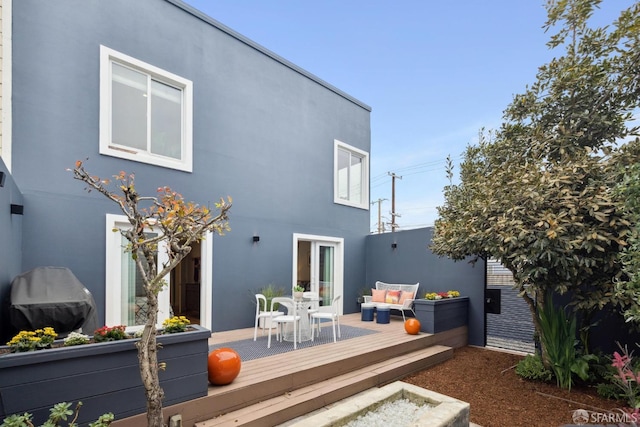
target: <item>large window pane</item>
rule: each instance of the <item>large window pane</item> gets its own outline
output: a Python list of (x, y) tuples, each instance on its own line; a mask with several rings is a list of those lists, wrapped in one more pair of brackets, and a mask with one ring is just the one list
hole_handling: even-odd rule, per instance
[(350, 201), (358, 203), (362, 202), (362, 158), (351, 153), (350, 173), (349, 174), (350, 178), (349, 181), (349, 199)]
[(141, 150), (147, 150), (147, 75), (113, 63), (112, 68), (112, 143)]
[(181, 147), (181, 139), (182, 131), (181, 127), (182, 115), (182, 91), (168, 85), (155, 81), (151, 81), (151, 152), (157, 154), (178, 159), (182, 158)]
[(338, 184), (338, 196), (340, 199), (347, 200), (349, 199), (349, 176), (350, 152), (342, 150), (338, 150), (338, 170), (337, 174)]
[[(121, 318), (126, 326), (144, 325), (147, 319), (148, 313), (148, 306), (142, 277), (129, 251), (125, 250), (129, 242), (123, 235), (121, 241), (122, 250), (121, 255), (121, 287), (122, 305)], [(158, 233), (144, 233), (148, 237), (155, 237)], [(157, 256), (155, 261), (157, 264)]]

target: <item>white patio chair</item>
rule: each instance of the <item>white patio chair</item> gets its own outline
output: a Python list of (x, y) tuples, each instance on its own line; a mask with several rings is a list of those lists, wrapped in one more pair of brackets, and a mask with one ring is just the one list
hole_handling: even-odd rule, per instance
[[(284, 324), (291, 323), (293, 330), (293, 335), (294, 349), (297, 349), (297, 344), (299, 333), (300, 320), (301, 316), (297, 315), (296, 304), (292, 298), (282, 297), (277, 297), (272, 299), (272, 312), (273, 310), (273, 306), (277, 303), (286, 308), (288, 310), (286, 315), (275, 316), (270, 319), (278, 325), (277, 330), (277, 339), (282, 340), (283, 332), (282, 328)], [(268, 344), (268, 348), (270, 348), (271, 340), (271, 328), (269, 331)]]
[(311, 329), (313, 329), (313, 325), (311, 315), (319, 311), (319, 294), (316, 292), (303, 292), (303, 299), (308, 301), (308, 307), (307, 312), (308, 312)]
[[(257, 331), (258, 327), (259, 319), (264, 319), (264, 323), (265, 327), (271, 328), (272, 323), (268, 320), (275, 316), (283, 315), (285, 313), (278, 311), (274, 312), (270, 311), (267, 305), (267, 301), (266, 297), (262, 294), (258, 293), (259, 294), (255, 294), (256, 302), (255, 324), (254, 327), (254, 341), (258, 340), (257, 339)], [(260, 311), (261, 303), (264, 307), (264, 311)], [(262, 330), (262, 335), (264, 335), (264, 327)]]
[(315, 313), (311, 315), (312, 320), (316, 325), (312, 325), (312, 340), (314, 339), (315, 331), (317, 325), (318, 335), (318, 337), (321, 331), (321, 320), (332, 320), (333, 334), (334, 342), (337, 342), (336, 335), (336, 323), (337, 325), (337, 337), (340, 338), (341, 337), (339, 316), (339, 304), (341, 296), (337, 295), (333, 299), (330, 312), (324, 312), (320, 311)]

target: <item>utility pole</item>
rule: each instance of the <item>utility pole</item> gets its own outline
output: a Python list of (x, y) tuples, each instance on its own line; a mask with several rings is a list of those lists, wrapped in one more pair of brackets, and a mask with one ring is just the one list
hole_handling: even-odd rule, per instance
[(382, 223), (381, 216), (381, 203), (386, 200), (389, 200), (387, 199), (378, 199), (377, 201), (371, 202), (371, 205), (378, 203), (378, 220), (377, 222), (378, 234), (380, 234), (385, 231), (384, 230), (384, 224)]
[(402, 179), (402, 176), (398, 176), (394, 173), (390, 172), (387, 173), (392, 177), (392, 213), (391, 211), (392, 221), (391, 226), (392, 230), (390, 231), (394, 232), (397, 227), (396, 220), (395, 222), (396, 216), (400, 217), (400, 215), (396, 213), (395, 206), (395, 182), (396, 178), (398, 179)]

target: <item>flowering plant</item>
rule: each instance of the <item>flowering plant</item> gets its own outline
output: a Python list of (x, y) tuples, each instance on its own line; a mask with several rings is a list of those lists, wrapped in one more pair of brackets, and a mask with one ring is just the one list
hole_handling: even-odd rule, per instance
[(97, 342), (111, 341), (120, 340), (127, 338), (127, 335), (125, 331), (126, 327), (122, 325), (110, 327), (104, 326), (94, 331), (94, 340)]
[(446, 292), (442, 292), (434, 293), (436, 292), (426, 293), (424, 298), (428, 300), (436, 300), (450, 298), (455, 298), (460, 296), (459, 292), (455, 290), (450, 290)]
[(624, 347), (620, 346), (622, 354), (614, 351), (612, 365), (616, 370), (617, 375), (613, 377), (614, 384), (620, 388), (624, 397), (627, 401), (631, 409), (637, 411), (640, 406), (640, 370), (632, 364), (632, 352), (629, 352), (626, 346)]
[(89, 336), (78, 332), (70, 332), (67, 337), (64, 338), (63, 343), (64, 346), (68, 346), (88, 344), (90, 341)]
[(12, 353), (21, 352), (33, 351), (37, 349), (43, 349), (51, 346), (57, 336), (57, 334), (52, 327), (45, 327), (45, 328), (32, 331), (21, 331), (7, 343)]
[(191, 322), (184, 316), (175, 316), (170, 318), (163, 321), (164, 333), (174, 333), (185, 332), (187, 327)]

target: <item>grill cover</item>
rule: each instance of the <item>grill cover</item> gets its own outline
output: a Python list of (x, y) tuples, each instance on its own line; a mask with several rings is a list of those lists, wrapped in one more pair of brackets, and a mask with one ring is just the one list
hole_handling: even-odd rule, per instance
[(81, 328), (83, 333), (91, 335), (98, 327), (97, 311), (95, 302), (91, 294), (69, 269), (64, 267), (39, 267), (14, 277), (11, 286), (11, 305), (9, 311), (11, 324), (18, 330), (33, 330), (50, 326), (61, 336)]

